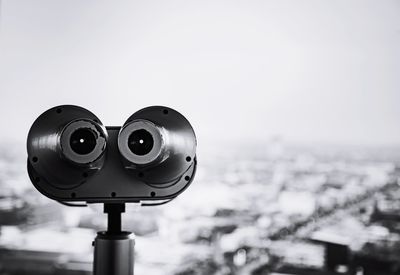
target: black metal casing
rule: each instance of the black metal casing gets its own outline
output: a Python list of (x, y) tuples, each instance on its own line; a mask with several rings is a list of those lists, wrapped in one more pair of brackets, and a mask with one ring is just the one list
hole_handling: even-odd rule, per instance
[[(87, 110), (77, 106), (65, 105), (50, 109), (37, 118), (30, 130), (27, 143), (28, 155), (28, 170), (31, 181), (40, 192), (53, 200), (66, 202), (73, 201), (82, 201), (90, 203), (117, 203), (168, 200), (175, 198), (191, 184), (196, 170), (196, 140), (194, 132), (190, 124), (181, 114), (174, 110), (163, 106), (154, 106), (142, 109), (131, 116), (122, 127), (104, 127), (98, 118)], [(162, 155), (154, 162), (147, 165), (132, 165), (122, 156), (118, 143), (122, 130), (130, 123), (141, 120), (150, 122), (157, 126), (163, 138), (163, 148)], [(68, 127), (80, 127), (94, 132), (98, 142), (93, 150), (93, 156), (87, 155), (74, 159), (67, 154), (69, 145), (64, 141), (66, 134), (70, 135)]]

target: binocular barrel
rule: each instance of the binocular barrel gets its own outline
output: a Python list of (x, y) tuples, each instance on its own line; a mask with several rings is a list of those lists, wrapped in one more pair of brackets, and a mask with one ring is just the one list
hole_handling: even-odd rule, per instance
[(137, 169), (141, 178), (144, 178), (148, 183), (156, 184), (174, 181), (180, 175), (189, 168), (195, 156), (196, 146), (196, 140), (194, 132), (188, 121), (179, 113), (174, 110), (166, 108), (149, 107), (141, 110), (132, 115), (125, 123), (121, 129), (118, 139), (118, 147), (122, 157), (125, 167), (129, 169)]

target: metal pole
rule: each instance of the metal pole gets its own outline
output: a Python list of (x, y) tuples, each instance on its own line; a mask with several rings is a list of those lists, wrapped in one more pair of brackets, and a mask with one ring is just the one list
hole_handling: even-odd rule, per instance
[(108, 230), (103, 232), (98, 232), (94, 242), (94, 252), (93, 275), (134, 275), (134, 240), (131, 232), (121, 231), (121, 215), (125, 210), (125, 204), (104, 204), (104, 212), (108, 214)]

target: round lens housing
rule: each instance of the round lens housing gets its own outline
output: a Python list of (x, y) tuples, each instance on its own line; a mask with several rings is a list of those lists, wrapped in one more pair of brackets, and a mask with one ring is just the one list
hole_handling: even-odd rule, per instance
[(153, 165), (159, 161), (164, 149), (163, 130), (152, 122), (144, 119), (130, 121), (121, 128), (118, 138), (118, 148), (123, 158), (128, 162), (130, 166), (144, 166)]
[(154, 140), (151, 134), (151, 133), (144, 129), (138, 129), (140, 130), (133, 131), (131, 135), (129, 136), (128, 141), (128, 146), (132, 153), (141, 156), (148, 154), (152, 149), (154, 144)]
[(86, 165), (94, 162), (102, 156), (105, 150), (107, 135), (105, 129), (98, 123), (94, 121), (85, 119), (73, 121), (66, 125), (62, 131), (60, 137), (61, 152), (66, 159), (80, 165)]

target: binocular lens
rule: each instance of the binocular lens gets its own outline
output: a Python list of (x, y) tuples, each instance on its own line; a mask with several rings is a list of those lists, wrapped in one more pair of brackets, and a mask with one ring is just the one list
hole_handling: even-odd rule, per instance
[(152, 149), (154, 144), (154, 140), (151, 134), (151, 133), (144, 129), (138, 129), (140, 130), (133, 131), (131, 135), (129, 136), (128, 141), (128, 146), (132, 153), (136, 155), (142, 156), (148, 154)]
[(97, 136), (91, 129), (85, 128), (80, 128), (73, 132), (70, 139), (70, 145), (72, 150), (76, 153), (80, 155), (86, 155), (90, 153), (94, 150), (96, 146)]
[(64, 157), (69, 160), (77, 164), (87, 164), (92, 163), (95, 161), (104, 153), (106, 145), (106, 136), (105, 129), (102, 128), (100, 124), (91, 120), (84, 119), (73, 121), (63, 128), (60, 138), (60, 143)]
[(149, 120), (138, 119), (140, 120), (135, 120), (128, 123), (123, 126), (119, 134), (118, 143), (119, 150), (122, 156), (130, 163), (134, 165), (146, 165), (153, 164), (162, 155), (163, 145), (163, 139), (161, 133), (161, 129)]

